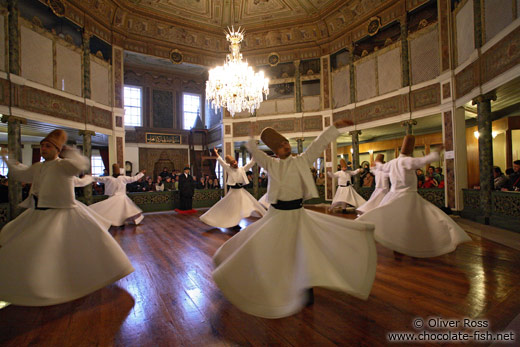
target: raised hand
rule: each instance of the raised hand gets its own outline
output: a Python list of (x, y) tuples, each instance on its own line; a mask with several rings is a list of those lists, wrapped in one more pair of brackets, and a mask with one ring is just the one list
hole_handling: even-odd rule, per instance
[(218, 156), (219, 154), (218, 155), (218, 150), (215, 146), (214, 151), (215, 155)]

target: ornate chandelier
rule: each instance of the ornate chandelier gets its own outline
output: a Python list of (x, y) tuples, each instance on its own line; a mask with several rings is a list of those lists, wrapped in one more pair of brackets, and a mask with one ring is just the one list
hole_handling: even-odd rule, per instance
[(209, 78), (206, 84), (206, 99), (211, 102), (211, 106), (216, 110), (222, 107), (227, 108), (231, 116), (247, 109), (251, 114), (259, 107), (261, 102), (264, 100), (263, 95), (267, 96), (269, 92), (269, 80), (264, 77), (263, 70), (256, 74), (252, 67), (242, 60), (242, 55), (240, 52), (240, 43), (244, 37), (244, 31), (239, 29), (235, 32), (233, 26), (230, 30), (228, 26), (228, 33), (226, 33), (226, 39), (231, 43), (230, 48), (231, 54), (227, 55), (226, 61), (223, 66), (219, 66), (214, 68), (209, 71)]

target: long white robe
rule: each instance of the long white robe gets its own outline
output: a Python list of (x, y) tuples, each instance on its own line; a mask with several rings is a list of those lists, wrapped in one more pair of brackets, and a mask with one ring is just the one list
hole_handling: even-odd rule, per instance
[[(278, 318), (288, 316), (297, 312), (303, 308), (307, 300), (306, 289), (313, 287), (323, 287), (344, 292), (365, 300), (370, 292), (375, 275), (376, 265), (376, 253), (373, 235), (373, 225), (369, 223), (360, 223), (303, 209), (279, 210), (271, 206), (265, 216), (235, 235), (219, 248), (213, 258), (215, 269), (212, 275), (217, 285), (227, 299), (241, 310), (256, 316), (268, 318)], [(296, 157), (289, 157), (283, 160), (269, 157), (257, 147), (255, 141), (250, 141), (247, 146), (255, 159), (269, 174), (268, 200), (272, 203), (301, 199), (308, 193), (312, 195), (312, 187), (305, 185), (314, 184), (310, 169), (313, 162), (331, 140), (335, 139), (339, 134), (335, 127), (330, 127), (317, 138), (304, 153)], [(277, 189), (273, 191), (273, 183)]]
[(413, 158), (402, 154), (397, 158), (385, 164), (378, 164), (379, 168), (390, 175), (391, 189), (383, 199), (379, 207), (367, 212), (355, 220), (376, 224), (375, 239), (384, 246), (398, 252), (415, 257), (435, 257), (451, 252), (456, 249), (457, 245), (472, 240), (447, 214), (421, 197), (417, 192), (417, 178), (415, 170), (424, 166), (429, 163), (440, 160), (438, 152), (433, 152), (427, 156), (419, 158)]
[[(15, 179), (33, 183), (29, 198), (24, 202), (28, 209), (4, 227), (0, 233), (0, 300), (23, 306), (44, 306), (62, 303), (82, 297), (116, 281), (134, 271), (130, 262), (118, 244), (107, 231), (107, 227), (98, 221), (88, 209), (79, 207), (74, 197), (74, 175), (87, 168), (88, 162), (79, 153), (72, 151), (64, 152), (65, 159), (58, 159), (35, 164), (28, 168), (21, 165), (8, 164), (10, 169), (9, 175)], [(38, 207), (47, 209), (35, 209), (33, 195), (38, 196)], [(52, 183), (60, 187), (48, 186)]]
[(371, 169), (372, 174), (374, 174), (376, 183), (375, 188), (368, 201), (356, 209), (360, 213), (365, 213), (379, 206), (384, 198), (388, 192), (390, 187), (389, 182), (389, 174), (376, 167)]
[(145, 174), (140, 173), (132, 177), (121, 175), (116, 178), (112, 176), (95, 177), (94, 179), (98, 182), (104, 183), (105, 187), (105, 195), (111, 196), (109, 198), (88, 206), (93, 210), (106, 219), (110, 221), (112, 226), (122, 226), (127, 219), (133, 219), (135, 224), (139, 224), (143, 220), (142, 211), (126, 194), (126, 185), (136, 181)]
[(331, 209), (341, 205), (344, 209), (345, 204), (348, 204), (357, 207), (365, 203), (365, 199), (355, 191), (354, 187), (350, 184), (351, 182), (351, 177), (359, 173), (362, 169), (357, 169), (353, 171), (347, 170), (343, 171), (343, 170), (335, 172), (334, 174), (328, 173), (330, 177), (331, 175), (338, 180), (338, 186), (337, 190), (330, 207)]
[[(78, 207), (85, 210), (85, 212), (89, 213), (102, 225), (105, 230), (109, 229), (111, 225), (111, 222), (93, 210), (88, 208), (88, 206), (84, 204), (80, 201), (76, 200), (76, 203)], [(90, 175), (86, 175), (82, 178), (74, 177), (74, 187), (83, 187), (94, 182), (94, 178)]]
[[(221, 228), (229, 228), (238, 225), (241, 219), (249, 217), (256, 212), (260, 217), (265, 215), (266, 211), (260, 203), (246, 190), (242, 188), (238, 189), (234, 189), (230, 188), (225, 197), (220, 200), (216, 204), (200, 217), (200, 220), (209, 225)], [(227, 185), (245, 185), (249, 183), (245, 172), (251, 168), (256, 163), (252, 159), (248, 164), (243, 167), (233, 168), (218, 156), (217, 159), (227, 174)]]

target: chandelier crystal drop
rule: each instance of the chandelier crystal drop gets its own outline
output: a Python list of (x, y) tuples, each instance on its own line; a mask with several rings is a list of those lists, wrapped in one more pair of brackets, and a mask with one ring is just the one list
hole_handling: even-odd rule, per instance
[(247, 109), (250, 113), (254, 113), (255, 109), (259, 108), (260, 104), (269, 93), (269, 79), (265, 78), (263, 71), (255, 73), (252, 67), (242, 60), (242, 55), (240, 52), (240, 43), (244, 37), (244, 31), (239, 28), (236, 32), (233, 27), (230, 30), (228, 26), (228, 32), (226, 32), (226, 38), (230, 43), (230, 49), (231, 53), (227, 55), (226, 61), (223, 66), (219, 66), (214, 68), (209, 71), (209, 78), (206, 84), (206, 98), (211, 105), (216, 110), (219, 108), (227, 108), (232, 116)]

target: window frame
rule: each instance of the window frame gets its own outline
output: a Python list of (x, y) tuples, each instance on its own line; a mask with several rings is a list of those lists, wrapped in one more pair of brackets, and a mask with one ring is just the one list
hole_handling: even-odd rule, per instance
[[(144, 122), (143, 119), (143, 87), (141, 86), (125, 84), (124, 87), (124, 92), (126, 88), (128, 88), (139, 89), (140, 93), (140, 105), (139, 109), (140, 113), (139, 115), (140, 121), (140, 125), (131, 124), (127, 124), (126, 121), (127, 117), (126, 116), (126, 106), (127, 108), (126, 102), (125, 93), (123, 93), (123, 108), (125, 111), (124, 124), (122, 125), (126, 128), (142, 127)], [(138, 108), (135, 106), (127, 106), (129, 107), (133, 107)]]
[(199, 111), (198, 115), (201, 116), (201, 121), (202, 119), (202, 95), (200, 94), (189, 92), (183, 92), (182, 95), (182, 123), (181, 125), (183, 130), (190, 130), (193, 128), (186, 128), (185, 125), (185, 95), (193, 96), (197, 96), (199, 99)]

